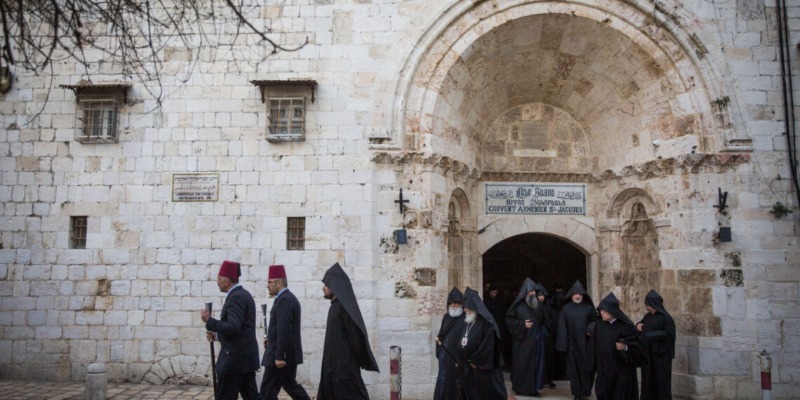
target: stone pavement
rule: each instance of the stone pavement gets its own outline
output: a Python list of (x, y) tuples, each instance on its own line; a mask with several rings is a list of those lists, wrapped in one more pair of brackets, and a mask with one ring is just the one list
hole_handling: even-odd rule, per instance
[[(162, 385), (119, 383), (109, 383), (107, 394), (109, 400), (126, 400), (130, 399), (143, 400), (208, 400), (213, 399), (213, 391), (211, 387), (186, 385)], [(7, 400), (85, 400), (84, 382), (53, 382), (0, 380), (0, 399)], [(568, 382), (564, 381), (557, 381), (558, 387), (554, 389), (542, 389), (540, 399), (549, 400), (557, 400), (572, 399), (569, 393)], [(535, 398), (524, 396), (517, 396), (516, 400), (532, 400)], [(285, 394), (281, 393), (280, 399), (290, 399)], [(507, 385), (511, 384), (507, 381)]]

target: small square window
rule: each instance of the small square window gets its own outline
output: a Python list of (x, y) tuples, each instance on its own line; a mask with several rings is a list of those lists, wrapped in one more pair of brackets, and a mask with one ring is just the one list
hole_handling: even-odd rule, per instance
[(94, 84), (86, 81), (82, 81), (75, 85), (61, 85), (61, 87), (73, 90), (76, 95), (77, 107), (75, 117), (76, 141), (83, 143), (116, 143), (118, 139), (118, 130), (120, 115), (120, 109), (125, 103), (130, 85), (122, 83)]
[(70, 248), (75, 249), (86, 249), (86, 240), (88, 221), (88, 216), (71, 216), (70, 219)]
[(287, 217), (287, 250), (304, 250), (305, 234), (305, 217)]
[(269, 117), (268, 140), (281, 141), (299, 141), (304, 140), (305, 128), (304, 120), (305, 112), (305, 97), (290, 97), (288, 98), (269, 98)]

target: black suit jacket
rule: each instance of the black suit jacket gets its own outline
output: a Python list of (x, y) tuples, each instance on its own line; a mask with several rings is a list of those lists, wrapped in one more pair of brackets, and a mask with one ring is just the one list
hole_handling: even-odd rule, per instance
[(295, 296), (287, 289), (280, 294), (274, 302), (270, 314), (270, 318), (267, 335), (268, 343), (262, 362), (263, 366), (273, 365), (276, 359), (284, 361), (289, 365), (303, 364), (303, 356), (300, 332), (301, 314), (301, 305)]
[(240, 286), (230, 290), (222, 309), (220, 319), (209, 318), (205, 324), (208, 331), (216, 332), (221, 345), (216, 365), (216, 373), (220, 375), (241, 374), (253, 372), (259, 368), (258, 355), (258, 345), (256, 335), (256, 308), (254, 300), (250, 293)]

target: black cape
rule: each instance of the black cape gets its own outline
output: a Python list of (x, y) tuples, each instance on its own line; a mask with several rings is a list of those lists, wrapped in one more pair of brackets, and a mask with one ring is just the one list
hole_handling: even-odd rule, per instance
[[(596, 369), (595, 392), (597, 400), (638, 400), (638, 380), (636, 370), (637, 360), (643, 356), (638, 342), (635, 326), (619, 307), (619, 302), (612, 292), (599, 303), (598, 310), (604, 310), (614, 317), (614, 321), (597, 321), (591, 341), (590, 351)], [(617, 350), (615, 345), (619, 342), (626, 344), (628, 350)]]
[[(545, 311), (544, 304), (538, 303), (538, 298), (535, 309), (526, 303), (527, 293), (536, 289), (536, 297), (541, 288), (527, 277), (521, 287), (516, 298), (506, 313), (506, 324), (512, 336), (512, 354), (511, 377), (513, 391), (518, 394), (533, 394), (541, 390), (546, 382), (544, 352), (544, 333)], [(526, 327), (526, 321), (531, 321), (533, 325), (530, 329)]]
[(676, 329), (674, 320), (664, 307), (662, 297), (652, 289), (645, 298), (645, 303), (656, 310), (655, 314), (647, 312), (639, 323), (644, 325), (640, 334), (641, 342), (648, 361), (641, 369), (641, 400), (672, 400), (671, 389), (672, 363), (675, 350)]
[[(587, 330), (592, 323), (597, 319), (597, 313), (590, 297), (580, 282), (576, 281), (567, 293), (559, 315), (556, 342), (556, 351), (566, 352), (567, 375), (569, 379), (572, 396), (590, 397), (594, 378), (588, 353), (589, 341)], [(572, 294), (583, 294), (582, 303), (577, 304), (572, 301)]]
[[(447, 313), (445, 313), (437, 336), (442, 343), (442, 346), (436, 345), (436, 355), (439, 362), (439, 370), (434, 395), (434, 400), (459, 400), (457, 377), (459, 369), (456, 366), (461, 335), (463, 331), (465, 315), (463, 313), (459, 316), (454, 318)], [(463, 304), (463, 295), (457, 288), (453, 288), (448, 296), (447, 301), (448, 308), (454, 302)]]
[(316, 400), (330, 400), (347, 399), (351, 400), (370, 399), (358, 368), (379, 372), (377, 364), (370, 348), (366, 329), (349, 278), (337, 262), (328, 270), (323, 278), (323, 282), (335, 296), (330, 305), (327, 321), (321, 369), (321, 379)]
[(459, 362), (459, 385), (465, 396), (464, 400), (507, 400), (507, 394), (501, 368), (503, 364), (499, 345), (500, 333), (496, 323), (475, 290), (467, 288), (464, 294), (464, 307), (476, 312), (478, 317), (471, 323), (465, 323), (460, 335), (458, 356)]

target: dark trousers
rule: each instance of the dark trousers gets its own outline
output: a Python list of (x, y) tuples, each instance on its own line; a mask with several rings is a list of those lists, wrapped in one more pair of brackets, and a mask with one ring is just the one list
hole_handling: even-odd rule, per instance
[(237, 400), (241, 393), (243, 400), (256, 400), (258, 395), (255, 378), (255, 372), (243, 374), (219, 375), (217, 376), (218, 389), (214, 400)]
[(302, 386), (296, 382), (296, 377), (297, 365), (287, 365), (282, 368), (278, 368), (273, 364), (266, 367), (262, 378), (260, 396), (260, 400), (277, 400), (277, 396), (281, 388), (294, 400), (310, 400), (309, 396)]

